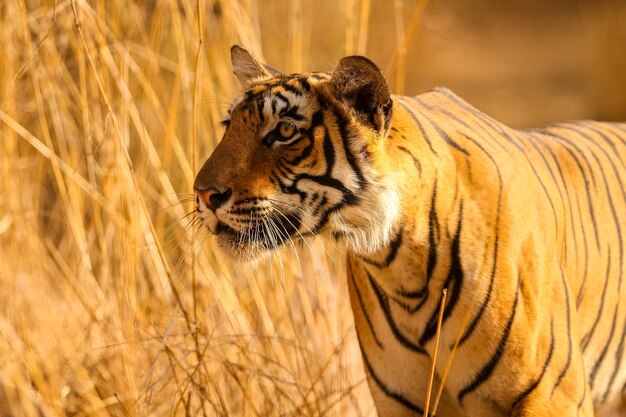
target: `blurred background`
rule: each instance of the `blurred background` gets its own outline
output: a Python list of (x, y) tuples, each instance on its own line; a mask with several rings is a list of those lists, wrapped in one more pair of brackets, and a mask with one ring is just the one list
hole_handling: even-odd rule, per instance
[(219, 122), (240, 90), (230, 71), (229, 47), (239, 43), (281, 71), (330, 70), (342, 56), (359, 53), (372, 58), (386, 74), (394, 92), (415, 96), (436, 86), (449, 87), (476, 107), (511, 126), (521, 128), (570, 119), (626, 120), (626, 4), (623, 0), (553, 1), (439, 0), (210, 0), (0, 0), (0, 416), (375, 416), (356, 343), (344, 279), (343, 250), (315, 240), (290, 248), (254, 267), (232, 264), (218, 255), (212, 241), (193, 219), (192, 183), (195, 173), (223, 134)]

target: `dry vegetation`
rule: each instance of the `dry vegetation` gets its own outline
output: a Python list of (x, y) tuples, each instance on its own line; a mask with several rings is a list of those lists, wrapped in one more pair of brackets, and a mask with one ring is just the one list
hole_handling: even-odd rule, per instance
[[(484, 1), (469, 11), (462, 1), (439, 2), (409, 1), (200, 0), (0, 0), (0, 416), (147, 416), (374, 415), (355, 341), (343, 275), (342, 251), (314, 240), (298, 248), (290, 248), (254, 269), (241, 265), (233, 267), (216, 252), (211, 240), (185, 216), (194, 207), (189, 195), (195, 171), (220, 138), (219, 120), (237, 90), (227, 60), (230, 44), (242, 43), (280, 69), (329, 69), (338, 58), (349, 53), (368, 53), (385, 69), (396, 91), (418, 92), (437, 84), (449, 84), (485, 109), (518, 126), (554, 118), (596, 117), (626, 119), (625, 9), (609, 2), (561, 15), (554, 10), (537, 22), (534, 9), (518, 11), (525, 18), (488, 9)], [(541, 46), (560, 45), (559, 53), (532, 49), (533, 39), (520, 36), (530, 20), (548, 36)], [(544, 107), (522, 107), (525, 101)], [(510, 41), (519, 51), (513, 57)]]

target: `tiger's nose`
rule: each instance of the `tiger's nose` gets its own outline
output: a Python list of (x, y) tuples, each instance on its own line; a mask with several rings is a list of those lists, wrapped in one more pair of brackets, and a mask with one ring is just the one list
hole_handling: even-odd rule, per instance
[(218, 189), (214, 187), (210, 187), (206, 189), (199, 189), (194, 186), (194, 190), (199, 198), (204, 202), (206, 206), (214, 212), (220, 207), (226, 203), (230, 198), (232, 194), (232, 190), (233, 189), (229, 188), (223, 191)]

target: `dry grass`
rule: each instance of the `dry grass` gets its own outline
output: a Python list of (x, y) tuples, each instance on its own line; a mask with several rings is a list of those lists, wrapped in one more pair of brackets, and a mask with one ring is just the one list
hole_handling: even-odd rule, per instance
[[(226, 55), (231, 43), (259, 44), (245, 5), (225, 4), (220, 10), (205, 4), (157, 2), (148, 7), (141, 2), (110, 1), (104, 2), (62, 1), (43, 4), (16, 1), (4, 3), (1, 10), (3, 55), (0, 94), (2, 193), (0, 272), (0, 414), (5, 415), (340, 415), (349, 408), (358, 416), (372, 407), (360, 399), (365, 388), (354, 345), (345, 289), (331, 277), (341, 277), (341, 262), (331, 262), (317, 241), (299, 252), (299, 265), (294, 256), (277, 257), (254, 272), (243, 266), (232, 269), (215, 252), (211, 242), (184, 216), (194, 206), (188, 194), (198, 162), (215, 144), (221, 134), (217, 121), (236, 92)], [(198, 27), (206, 27), (201, 44)], [(205, 21), (198, 22), (198, 6)]]
[[(222, 135), (219, 121), (237, 90), (227, 59), (230, 44), (241, 43), (276, 66), (287, 70), (328, 69), (342, 55), (359, 52), (373, 56), (387, 72), (395, 88), (413, 93), (426, 88), (436, 72), (444, 75), (435, 84), (457, 83), (471, 93), (474, 82), (458, 82), (466, 64), (446, 78), (439, 62), (462, 62), (453, 49), (445, 58), (429, 49), (445, 40), (446, 27), (461, 13), (437, 3), (424, 15), (426, 1), (394, 1), (387, 15), (383, 10), (389, 2), (362, 0), (307, 2), (301, 1), (83, 0), (6, 0), (0, 4), (0, 416), (87, 416), (260, 415), (361, 416), (374, 415), (355, 341), (345, 284), (342, 251), (314, 240), (298, 249), (289, 248), (254, 270), (244, 266), (232, 267), (216, 253), (211, 240), (184, 216), (192, 209), (191, 186), (195, 171)], [(600, 114), (625, 119), (624, 86), (623, 55), (610, 57), (589, 72), (601, 77), (612, 98), (594, 107), (596, 89), (562, 102), (563, 118)], [(590, 26), (597, 39), (622, 39), (604, 25)], [(517, 122), (517, 106), (492, 106)], [(620, 44), (602, 41), (611, 52)], [(546, 117), (538, 108), (535, 121)], [(424, 76), (418, 82), (410, 74)]]

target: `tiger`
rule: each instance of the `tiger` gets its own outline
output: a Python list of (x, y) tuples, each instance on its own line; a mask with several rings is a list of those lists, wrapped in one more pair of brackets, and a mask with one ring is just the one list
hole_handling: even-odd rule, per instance
[[(227, 111), (224, 136), (195, 177), (196, 212), (228, 257), (250, 261), (261, 259), (285, 244), (319, 235), (345, 247), (347, 285), (364, 369), (378, 416), (423, 416), (431, 366), (435, 388), (448, 375), (437, 411), (440, 416), (594, 416), (594, 410), (626, 392), (626, 306), (624, 276), (624, 230), (626, 226), (626, 124), (579, 121), (553, 124), (543, 128), (516, 130), (487, 116), (447, 89), (441, 87), (413, 97), (392, 95), (381, 70), (364, 56), (346, 56), (329, 72), (284, 74), (260, 62), (241, 46), (231, 47), (232, 68), (244, 91)], [(436, 339), (440, 347), (434, 363)]]

